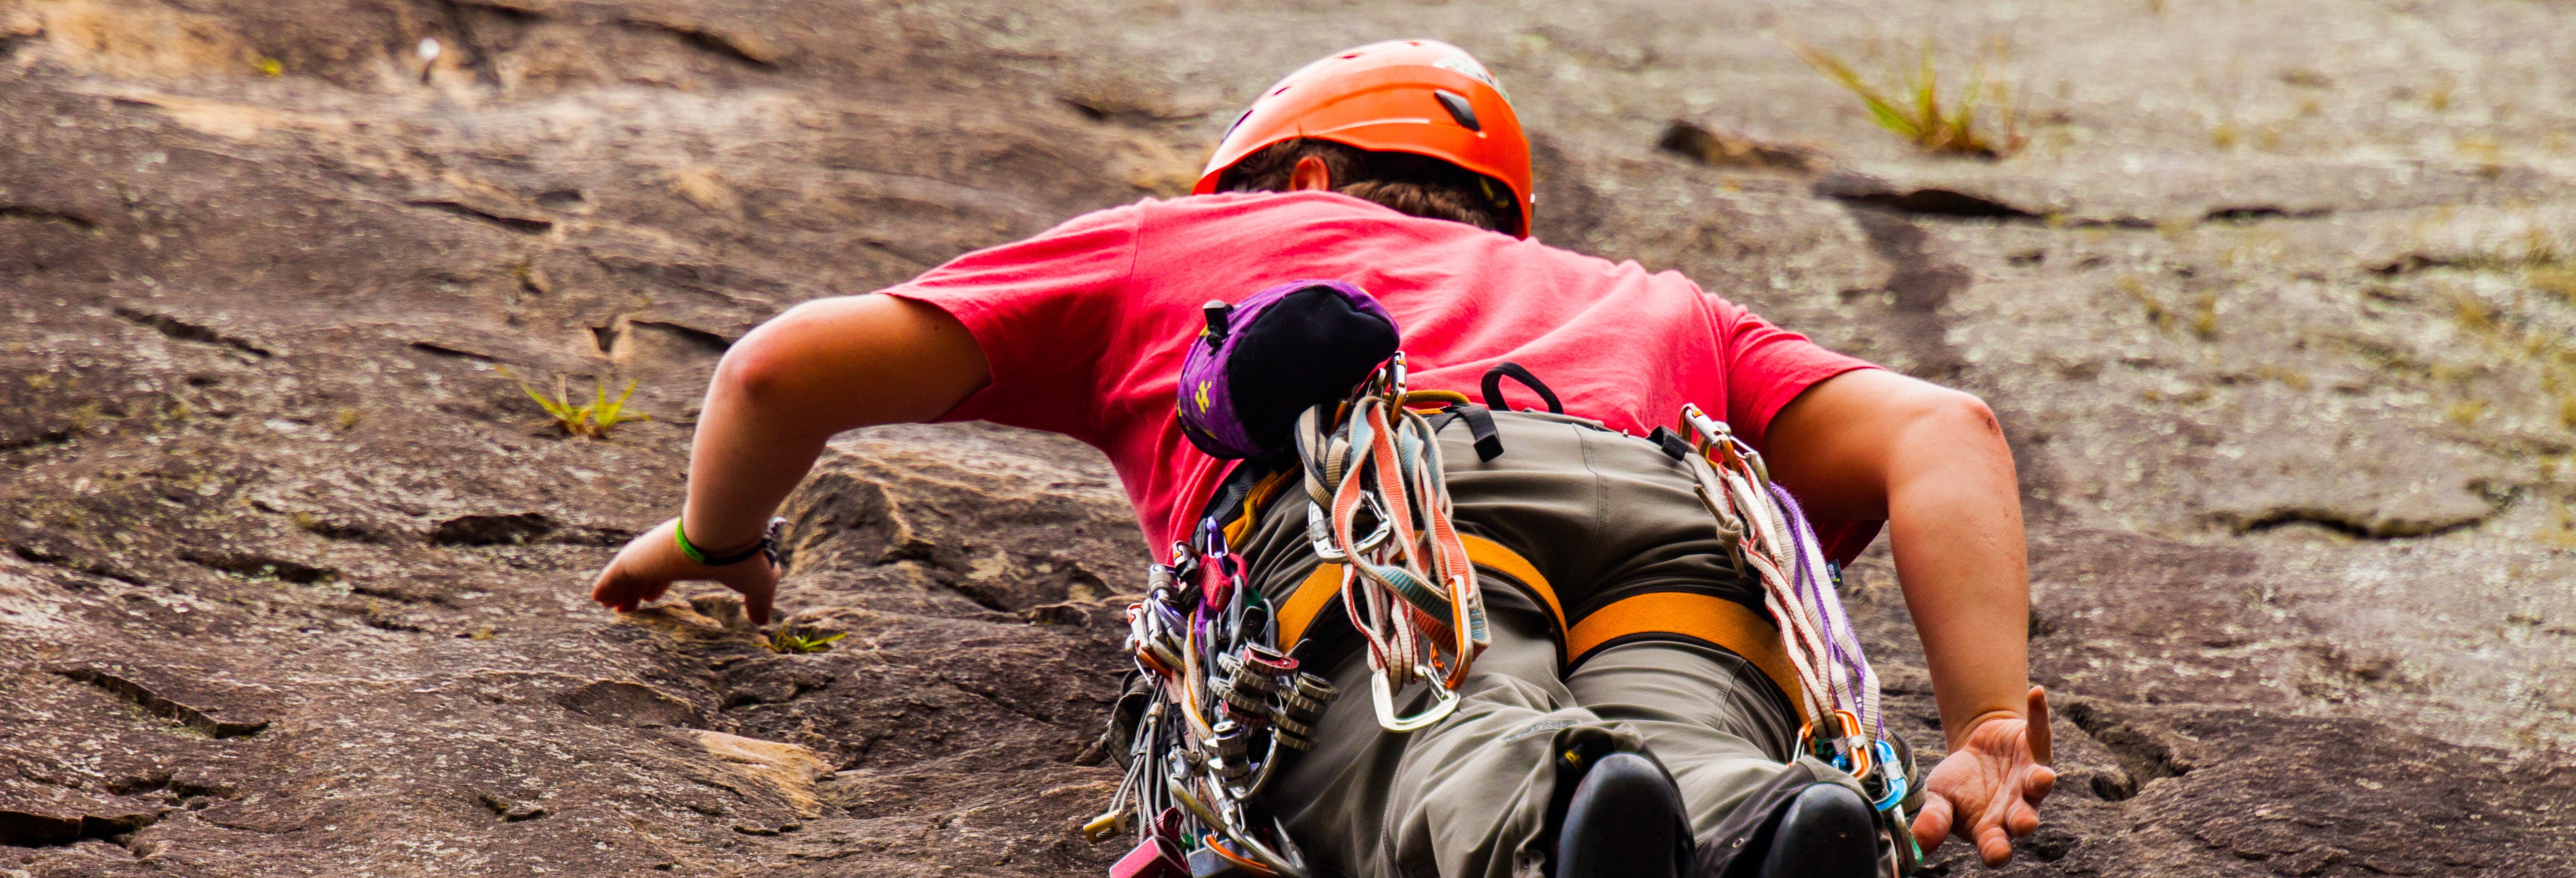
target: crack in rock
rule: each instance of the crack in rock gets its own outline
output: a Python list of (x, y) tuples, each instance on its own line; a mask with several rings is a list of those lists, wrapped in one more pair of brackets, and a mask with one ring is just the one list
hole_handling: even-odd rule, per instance
[(223, 334), (209, 327), (184, 321), (174, 317), (151, 313), (118, 305), (112, 311), (118, 317), (155, 330), (171, 338), (200, 343), (220, 345), (260, 359), (273, 358), (274, 352), (246, 340)]
[(2358, 539), (2386, 541), (2435, 536), (2478, 527), (2496, 513), (2491, 509), (2483, 513), (2440, 516), (2396, 517), (2359, 515), (2346, 510), (2303, 506), (2268, 509), (2257, 513), (2223, 512), (2214, 516), (2214, 520), (2227, 526), (2239, 535), (2264, 532), (2292, 525), (2308, 524)]
[(431, 545), (456, 546), (518, 545), (534, 541), (555, 532), (557, 526), (545, 515), (534, 511), (514, 514), (474, 514), (461, 516), (443, 521), (433, 528), (428, 538)]
[(1890, 274), (1880, 290), (1891, 302), (1898, 337), (1914, 362), (1911, 372), (1936, 382), (1951, 379), (1968, 364), (1948, 339), (1948, 324), (1941, 311), (1952, 294), (1969, 286), (1973, 276), (1961, 266), (1932, 256), (1925, 248), (1926, 232), (1900, 215), (1883, 210), (1863, 208), (1850, 211), (1874, 252), (1889, 264)]
[(2161, 736), (2141, 727), (2107, 715), (2100, 705), (2088, 700), (2074, 700), (2062, 707), (2062, 715), (2111, 752), (2122, 765), (2119, 775), (2096, 774), (2092, 779), (2092, 791), (2105, 802), (2122, 802), (2134, 797), (2142, 787), (2155, 779), (2184, 776), (2197, 767), (2191, 760), (2178, 754)]
[(1685, 120), (1671, 120), (1657, 142), (1657, 148), (1712, 166), (1782, 170), (1802, 174), (1820, 172), (1830, 168), (1830, 162), (1821, 151), (1806, 146), (1775, 144), (1736, 134), (1714, 131)]
[(444, 200), (418, 199), (404, 201), (403, 204), (437, 210), (523, 234), (541, 234), (551, 230), (555, 226), (551, 220), (500, 215), (454, 201)]
[(1854, 204), (1867, 205), (1898, 213), (1951, 217), (2032, 220), (2041, 219), (2040, 214), (1981, 195), (1933, 187), (1901, 190), (1875, 178), (1853, 173), (1835, 173), (1817, 182), (1813, 190), (1819, 196)]
[(68, 844), (86, 839), (110, 839), (115, 836), (131, 833), (158, 822), (173, 809), (161, 808), (150, 811), (104, 816), (92, 814), (53, 814), (13, 808), (0, 808), (0, 845), (27, 847)]
[(306, 585), (342, 579), (342, 573), (335, 569), (310, 565), (262, 554), (225, 554), (191, 550), (179, 553), (182, 560), (231, 575), (254, 579), (265, 578)]
[(516, 802), (491, 793), (478, 794), (478, 801), (497, 816), (504, 822), (515, 823), (538, 819), (548, 816), (550, 812), (544, 807), (532, 804)]
[(125, 698), (152, 713), (178, 722), (218, 739), (253, 735), (267, 728), (271, 720), (250, 715), (245, 711), (202, 703), (191, 704), (138, 681), (132, 673), (118, 671), (102, 666), (84, 664), (48, 665), (47, 671), (66, 678), (90, 684)]
[(619, 21), (631, 26), (663, 31), (678, 37), (691, 46), (761, 69), (775, 69), (786, 55), (783, 50), (756, 36), (716, 29), (692, 22), (627, 16)]
[(96, 229), (96, 222), (80, 215), (67, 212), (21, 205), (0, 205), (0, 219), (15, 219), (36, 222), (58, 223), (86, 231)]

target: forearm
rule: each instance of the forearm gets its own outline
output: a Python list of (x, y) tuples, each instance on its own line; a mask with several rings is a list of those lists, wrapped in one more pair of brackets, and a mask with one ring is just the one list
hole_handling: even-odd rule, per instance
[(692, 452), (688, 501), (682, 522), (692, 544), (721, 550), (757, 541), (765, 520), (802, 479), (832, 435), (857, 427), (935, 419), (989, 382), (989, 367), (962, 325), (935, 307), (881, 295), (815, 300), (758, 327), (730, 349), (719, 366), (702, 407)]
[(749, 544), (759, 538), (765, 521), (808, 472), (830, 434), (801, 421), (783, 407), (754, 398), (738, 380), (731, 380), (721, 367), (702, 407), (691, 455), (687, 498), (681, 524), (691, 542), (702, 549), (724, 550)]
[(1953, 747), (1978, 718), (1994, 713), (2022, 714), (2027, 694), (2027, 564), (2017, 484), (2010, 452), (1991, 416), (1980, 406), (1972, 410), (1921, 418), (1903, 430), (1888, 461), (1887, 514), (1897, 573), (1926, 655), (1944, 728)]

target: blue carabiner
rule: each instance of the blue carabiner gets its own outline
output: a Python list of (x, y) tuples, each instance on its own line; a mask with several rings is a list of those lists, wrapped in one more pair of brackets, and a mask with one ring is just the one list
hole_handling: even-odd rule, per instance
[(1896, 765), (1897, 757), (1893, 747), (1887, 740), (1874, 741), (1881, 776), (1886, 779), (1887, 794), (1873, 804), (1874, 810), (1885, 812), (1901, 803), (1909, 791), (1908, 782), (1900, 767)]

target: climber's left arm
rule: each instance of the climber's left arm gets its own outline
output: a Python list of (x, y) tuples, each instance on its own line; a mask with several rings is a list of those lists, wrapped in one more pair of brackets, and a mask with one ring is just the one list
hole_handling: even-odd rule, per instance
[(2027, 677), (2027, 564), (2016, 474), (2010, 449), (1991, 410), (1975, 396), (1882, 370), (1849, 371), (1806, 389), (1771, 420), (1765, 437), (1770, 471), (1817, 519), (1887, 520), (1898, 576), (1922, 643), (1951, 753), (1926, 781), (1931, 796), (1914, 828), (1934, 846), (1954, 827), (1996, 865), (2010, 858), (2010, 838), (2036, 829), (2036, 805), (2052, 785), (2044, 698)]

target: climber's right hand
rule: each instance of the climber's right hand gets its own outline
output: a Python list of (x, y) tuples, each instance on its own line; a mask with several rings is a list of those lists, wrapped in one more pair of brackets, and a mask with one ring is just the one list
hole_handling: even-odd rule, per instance
[(630, 541), (598, 576), (591, 591), (592, 600), (616, 612), (628, 612), (667, 593), (673, 583), (683, 581), (715, 581), (742, 595), (747, 616), (755, 625), (765, 625), (770, 621), (779, 573), (766, 557), (757, 555), (749, 560), (717, 568), (696, 563), (680, 551), (676, 538), (678, 519), (669, 520)]

